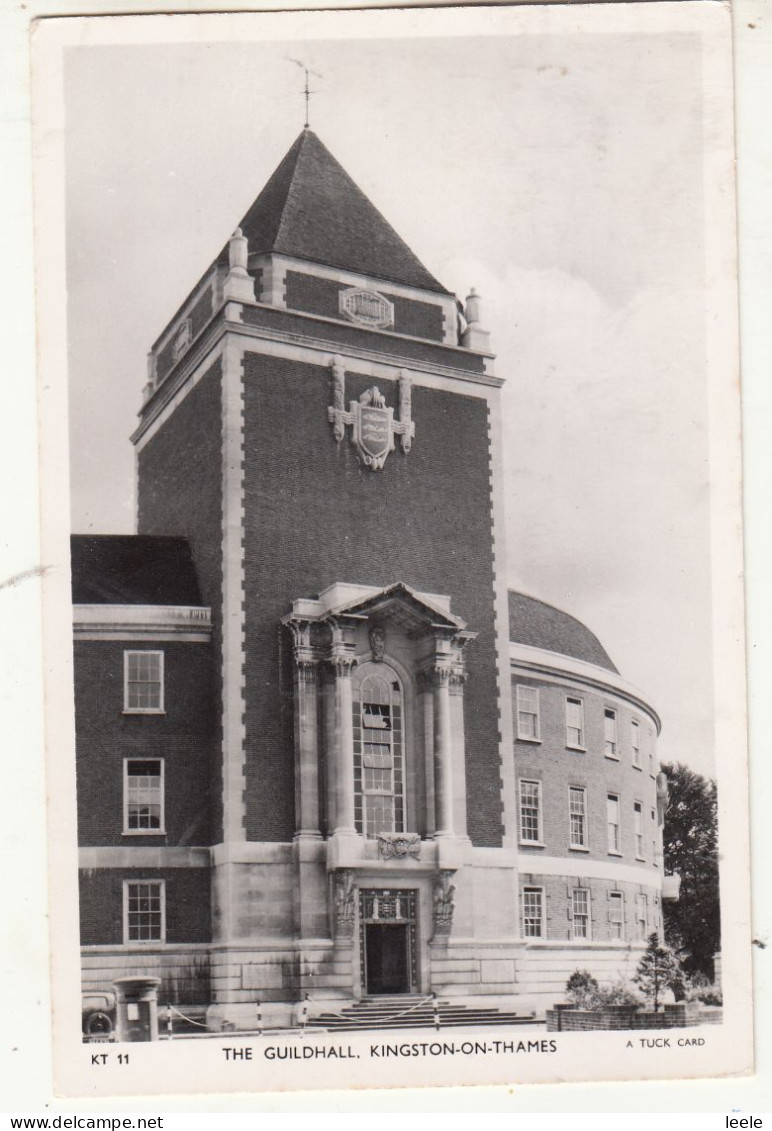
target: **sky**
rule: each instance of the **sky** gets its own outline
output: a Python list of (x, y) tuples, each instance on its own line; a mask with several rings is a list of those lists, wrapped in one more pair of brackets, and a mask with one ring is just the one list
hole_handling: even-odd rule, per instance
[(135, 425), (149, 347), (218, 251), (303, 127), (302, 58), (315, 73), (310, 125), (433, 274), (463, 299), (473, 285), (481, 295), (498, 375), (503, 377), (509, 584), (577, 615), (598, 635), (622, 674), (642, 690), (662, 716), (661, 758), (686, 762), (702, 773), (713, 773), (711, 622), (702, 96), (699, 39), (693, 35), (608, 34), (590, 16), (582, 33), (413, 38), (394, 13), (394, 38), (254, 41), (69, 48), (66, 61), (66, 183), (72, 523), (76, 532), (119, 533), (134, 530), (134, 455), (127, 438)]

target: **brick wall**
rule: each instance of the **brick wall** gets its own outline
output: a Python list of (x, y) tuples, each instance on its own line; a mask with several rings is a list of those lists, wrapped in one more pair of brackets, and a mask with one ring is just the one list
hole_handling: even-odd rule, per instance
[[(292, 707), (292, 664), (289, 639), (279, 622), (297, 596), (312, 596), (336, 580), (382, 586), (401, 580), (421, 590), (451, 595), (453, 609), (479, 636), (468, 648), (469, 677), (465, 691), (469, 834), (476, 845), (501, 844), (501, 806), (497, 711), (487, 405), (479, 399), (420, 387), (413, 388), (413, 413), (417, 433), (409, 456), (398, 450), (390, 454), (382, 471), (374, 473), (362, 467), (348, 436), (337, 446), (326, 414), (331, 397), (329, 369), (247, 354), (245, 358), (246, 539), (245, 553), (247, 682), (247, 826), (250, 839), (289, 840), (294, 830)], [(357, 397), (372, 381), (347, 373), (347, 399)], [(396, 387), (380, 383), (389, 403), (396, 403)], [(463, 457), (454, 439), (464, 436)]]
[(337, 325), (294, 315), (290, 312), (248, 306), (243, 307), (242, 320), (247, 324), (272, 328), (323, 340), (342, 347), (349, 345), (373, 351), (380, 351), (418, 361), (424, 361), (474, 373), (484, 373), (486, 360), (475, 353), (429, 342), (418, 342), (396, 337), (387, 333), (344, 324)]
[(210, 877), (209, 868), (101, 869), (82, 870), (80, 874), (80, 916), (81, 946), (123, 944), (123, 880), (164, 880), (166, 893), (166, 943), (205, 943), (211, 940)]
[[(520, 851), (534, 855), (534, 868), (538, 868), (538, 855), (565, 855), (578, 859), (613, 861), (640, 867), (644, 876), (654, 865), (653, 841), (658, 838), (655, 779), (649, 767), (655, 768), (653, 726), (648, 717), (617, 698), (583, 688), (564, 686), (512, 675), (513, 710), (517, 735), (517, 685), (539, 688), (540, 742), (515, 739), (516, 778), (542, 781), (543, 849), (521, 845)], [(588, 820), (588, 851), (570, 849), (568, 808), (570, 786), (585, 788)], [(582, 698), (584, 704), (585, 752), (576, 751), (566, 746), (566, 695)], [(620, 798), (621, 858), (609, 854), (607, 832), (607, 796), (611, 792)], [(607, 706), (617, 711), (618, 761), (607, 757), (604, 752), (604, 711)], [(633, 807), (635, 802), (641, 802), (645, 861), (637, 861), (634, 838)], [(635, 718), (640, 722), (641, 769), (633, 767), (630, 723)]]
[[(190, 542), (203, 602), (212, 608), (213, 632), (211, 663), (214, 673), (221, 669), (220, 617), (222, 585), (222, 437), (221, 365), (218, 359), (138, 455), (138, 533), (185, 536)], [(220, 759), (215, 759), (212, 768), (212, 788), (217, 807), (213, 815), (215, 840), (221, 823)], [(219, 749), (221, 739), (219, 681), (215, 680), (212, 716), (216, 721), (212, 736), (213, 748)]]
[[(160, 644), (101, 641), (77, 641), (74, 650), (77, 752), (77, 784), (79, 843), (84, 846), (115, 845), (133, 846), (204, 845), (212, 844), (214, 796), (212, 771), (215, 753), (214, 696), (211, 646), (204, 644), (167, 643)], [(128, 758), (164, 758), (166, 835), (123, 835), (123, 759)], [(165, 714), (123, 714), (124, 649), (164, 651)]]
[[(285, 294), (287, 306), (291, 309), (322, 315), (331, 318), (341, 318), (339, 299), (341, 291), (349, 290), (351, 286), (333, 280), (290, 270), (286, 276), (286, 287)], [(390, 293), (386, 288), (378, 291), (394, 305), (394, 332), (443, 342), (443, 310), (441, 304), (410, 299)]]
[(548, 1010), (546, 1014), (547, 1032), (567, 1032), (617, 1030), (656, 1030), (688, 1027), (695, 1024), (695, 1019), (687, 1015), (685, 1006), (677, 1005), (671, 1008), (666, 1006), (664, 1012), (637, 1011), (629, 1009), (617, 1009), (601, 1011), (567, 1010)]
[[(624, 916), (621, 941), (644, 943), (648, 935), (657, 929), (660, 911), (659, 893), (647, 885), (588, 877), (577, 877), (542, 875), (536, 872), (520, 874), (520, 889), (531, 887), (543, 889), (544, 907), (544, 938), (550, 941), (572, 940), (572, 892), (576, 887), (590, 892), (590, 940), (594, 942), (614, 942), (618, 938), (611, 929), (609, 893), (614, 890), (623, 894)], [(638, 928), (636, 898), (639, 893), (647, 894), (647, 923), (645, 931)]]

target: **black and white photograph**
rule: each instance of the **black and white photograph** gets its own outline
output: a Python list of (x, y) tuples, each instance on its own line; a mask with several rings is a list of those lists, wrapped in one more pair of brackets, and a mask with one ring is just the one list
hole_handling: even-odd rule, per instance
[[(60, 802), (50, 816), (55, 1058), (59, 1088), (128, 1093), (223, 1091), (690, 1077), (749, 1071), (752, 1043), (730, 23), (722, 5), (692, 3), (109, 18), (54, 21), (40, 31), (37, 113), (40, 255), (51, 249), (52, 276), (41, 283), (43, 542), (60, 567), (47, 578), (47, 773)], [(89, 1057), (116, 1054), (96, 1079)]]

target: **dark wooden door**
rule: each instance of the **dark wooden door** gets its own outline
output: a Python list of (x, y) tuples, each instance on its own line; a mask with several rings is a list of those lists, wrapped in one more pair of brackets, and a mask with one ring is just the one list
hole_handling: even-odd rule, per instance
[(387, 923), (377, 924), (369, 923), (365, 925), (366, 969), (366, 993), (376, 995), (410, 993), (409, 935), (408, 924)]

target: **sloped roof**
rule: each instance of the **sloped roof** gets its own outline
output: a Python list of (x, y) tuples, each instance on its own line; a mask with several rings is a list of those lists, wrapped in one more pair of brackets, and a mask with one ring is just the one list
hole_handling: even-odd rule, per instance
[(74, 604), (117, 604), (201, 606), (202, 601), (188, 542), (183, 538), (163, 536), (129, 535), (73, 535), (71, 539), (72, 599)]
[(312, 131), (306, 128), (296, 140), (240, 223), (251, 254), (273, 252), (418, 288), (446, 294), (450, 293), (433, 277)]
[(509, 590), (509, 633), (512, 642), (539, 648), (591, 663), (618, 674), (617, 669), (596, 636), (580, 621), (559, 609), (524, 594)]

